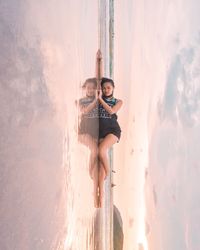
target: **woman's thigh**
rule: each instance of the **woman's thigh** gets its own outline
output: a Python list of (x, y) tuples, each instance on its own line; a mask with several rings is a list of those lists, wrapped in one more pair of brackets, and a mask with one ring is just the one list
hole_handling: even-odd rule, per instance
[(96, 150), (98, 146), (98, 144), (97, 140), (93, 138), (93, 137), (88, 134), (80, 134), (82, 135), (78, 135), (78, 138), (79, 142), (80, 142), (90, 148), (90, 150)]
[(100, 141), (99, 146), (99, 150), (106, 150), (110, 148), (110, 147), (116, 143), (117, 143), (118, 139), (118, 137), (112, 134), (108, 134), (107, 136)]

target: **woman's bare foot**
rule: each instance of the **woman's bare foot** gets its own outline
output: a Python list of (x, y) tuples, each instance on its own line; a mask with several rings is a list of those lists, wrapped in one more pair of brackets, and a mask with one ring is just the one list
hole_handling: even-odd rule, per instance
[(93, 167), (90, 167), (89, 170), (89, 174), (92, 180), (93, 178)]
[(100, 197), (96, 196), (94, 198), (94, 206), (95, 208), (99, 208), (99, 198)]
[(109, 174), (109, 169), (106, 169), (105, 166), (103, 166), (104, 168), (105, 177), (104, 180), (106, 179)]
[(95, 208), (99, 208), (99, 191), (98, 189), (96, 193), (94, 193), (94, 206)]
[(99, 207), (102, 208), (103, 204), (103, 192), (100, 192), (99, 195)]
[(108, 176), (108, 175), (109, 174), (105, 175), (104, 180), (106, 180)]

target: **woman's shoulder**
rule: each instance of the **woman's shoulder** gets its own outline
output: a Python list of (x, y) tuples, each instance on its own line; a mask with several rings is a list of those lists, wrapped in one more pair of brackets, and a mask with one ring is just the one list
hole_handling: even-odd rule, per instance
[(106, 98), (104, 99), (106, 103), (112, 106), (116, 105), (118, 103), (122, 103), (122, 100), (114, 97), (107, 99)]
[(93, 98), (85, 97), (83, 97), (79, 99), (78, 102), (79, 105), (86, 105), (92, 102), (93, 100)]
[(113, 96), (113, 100), (115, 104), (120, 103), (122, 103), (122, 100), (114, 97)]

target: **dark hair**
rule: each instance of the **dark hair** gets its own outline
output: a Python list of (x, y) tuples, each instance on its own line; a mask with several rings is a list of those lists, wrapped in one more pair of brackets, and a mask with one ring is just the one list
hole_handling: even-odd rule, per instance
[(86, 79), (86, 80), (82, 86), (82, 88), (85, 88), (88, 82), (89, 83), (93, 83), (96, 88), (97, 86), (97, 79), (95, 78), (90, 78)]
[(112, 79), (103, 77), (101, 81), (101, 87), (103, 87), (103, 84), (107, 82), (111, 83), (112, 86), (115, 87), (114, 81)]

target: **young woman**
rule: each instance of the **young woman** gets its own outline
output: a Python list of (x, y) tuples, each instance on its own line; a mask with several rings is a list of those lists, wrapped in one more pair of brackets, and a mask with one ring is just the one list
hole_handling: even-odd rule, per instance
[(106, 78), (102, 78), (101, 83), (101, 89), (102, 93), (100, 93), (98, 97), (99, 103), (99, 139), (98, 156), (100, 161), (99, 178), (99, 206), (102, 207), (103, 187), (104, 180), (108, 175), (110, 166), (109, 165), (108, 151), (115, 143), (119, 141), (121, 134), (121, 129), (118, 123), (117, 118), (117, 114), (116, 114), (122, 105), (122, 100), (117, 99), (113, 96), (114, 88), (114, 83), (112, 79)]
[[(78, 135), (79, 141), (89, 147), (91, 152), (90, 159), (90, 165), (89, 169), (90, 175), (94, 182), (94, 199), (95, 207), (102, 207), (103, 189), (104, 181), (109, 172), (109, 166), (108, 151), (112, 145), (119, 141), (121, 133), (120, 127), (117, 121), (117, 117), (116, 112), (120, 109), (122, 105), (122, 101), (118, 99), (114, 98), (113, 94), (114, 90), (114, 83), (112, 79), (106, 78), (101, 78), (102, 74), (102, 55), (99, 49), (96, 56), (96, 72), (97, 78), (92, 78), (87, 79), (83, 87), (87, 95), (79, 100), (79, 105), (81, 116), (79, 127), (79, 131)], [(97, 80), (101, 82), (101, 91), (97, 91)]]
[(79, 125), (78, 130), (78, 138), (79, 142), (80, 142), (89, 148), (90, 152), (89, 171), (90, 176), (93, 180), (94, 184), (94, 203), (95, 207), (98, 207), (98, 140), (99, 128), (98, 107), (97, 84), (96, 78), (90, 78), (85, 81), (83, 88), (85, 91), (85, 96), (79, 100), (78, 105), (80, 113)]
[(85, 90), (85, 96), (79, 100), (78, 106), (79, 106), (80, 115), (78, 133), (78, 140), (82, 143), (89, 147), (90, 151), (91, 150), (89, 171), (91, 178), (93, 178), (92, 174), (94, 165), (96, 164), (97, 158), (97, 148), (98, 132), (99, 134), (98, 127), (99, 122), (98, 119), (98, 108), (96, 92), (97, 88), (97, 82), (95, 78), (90, 78), (85, 81), (85, 82), (82, 88)]

